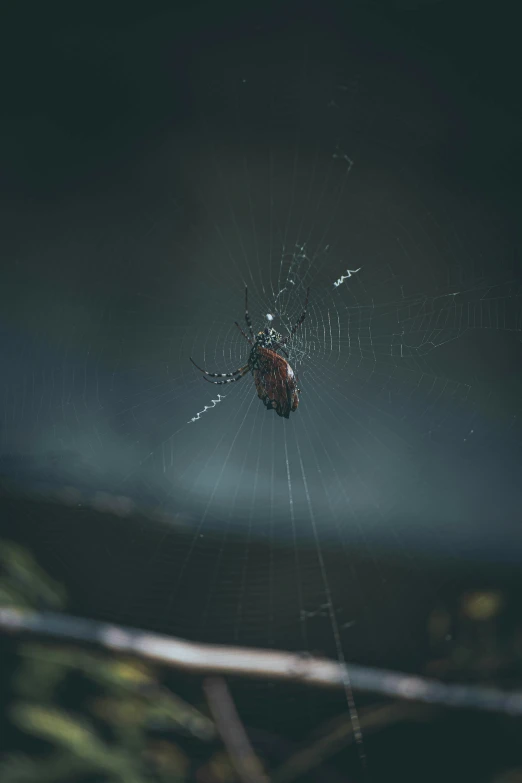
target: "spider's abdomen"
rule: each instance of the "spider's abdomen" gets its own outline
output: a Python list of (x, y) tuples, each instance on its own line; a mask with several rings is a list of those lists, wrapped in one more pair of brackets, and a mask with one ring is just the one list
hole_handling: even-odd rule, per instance
[(282, 357), (274, 351), (267, 348), (256, 347), (253, 352), (252, 370), (258, 395), (268, 410), (274, 409), (280, 417), (289, 418), (289, 413), (297, 410), (299, 403), (297, 379), (289, 363)]

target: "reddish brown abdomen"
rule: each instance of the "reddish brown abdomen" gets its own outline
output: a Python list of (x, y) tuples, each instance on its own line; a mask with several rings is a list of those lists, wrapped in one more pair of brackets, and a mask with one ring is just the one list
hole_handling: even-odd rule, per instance
[(296, 377), (288, 362), (276, 352), (266, 348), (257, 348), (257, 366), (253, 374), (258, 396), (269, 410), (274, 409), (279, 416), (289, 418), (289, 414), (297, 410), (299, 401)]

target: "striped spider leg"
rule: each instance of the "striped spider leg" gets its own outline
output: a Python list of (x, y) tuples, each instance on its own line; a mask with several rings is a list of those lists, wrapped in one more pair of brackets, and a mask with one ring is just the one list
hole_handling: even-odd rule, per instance
[[(211, 373), (198, 366), (190, 356), (190, 361), (191, 361), (198, 370), (204, 373), (203, 378), (209, 382), (219, 385), (225, 384), (230, 382), (239, 381), (250, 369), (250, 364), (248, 363), (239, 369), (229, 373)], [(211, 377), (227, 378), (227, 380), (221, 381), (212, 381), (206, 377), (207, 375)], [(237, 376), (239, 377), (232, 377)]]
[(286, 344), (291, 338), (304, 321), (307, 314), (307, 309), (309, 298), (310, 288), (307, 288), (306, 296), (302, 314), (292, 329), (289, 335), (282, 338), (280, 342), (282, 344)]
[(249, 329), (250, 335), (253, 341), (255, 337), (248, 309), (248, 289), (245, 285), (245, 320)]

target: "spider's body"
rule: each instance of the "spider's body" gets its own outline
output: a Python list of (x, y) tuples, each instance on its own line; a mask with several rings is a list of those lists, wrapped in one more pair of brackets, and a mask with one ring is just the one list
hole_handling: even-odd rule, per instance
[(283, 339), (281, 335), (273, 328), (266, 327), (263, 331), (258, 332), (254, 344), (253, 349), (257, 346), (265, 348), (270, 348), (280, 346)]
[(289, 414), (296, 411), (299, 403), (297, 379), (288, 361), (273, 350), (255, 344), (251, 351), (249, 362), (252, 368), (252, 372), (258, 396), (268, 410), (274, 409), (279, 416), (289, 418)]
[[(266, 328), (255, 336), (248, 312), (248, 292), (245, 288), (245, 319), (251, 335), (251, 340), (235, 322), (245, 338), (252, 345), (247, 364), (232, 373), (209, 373), (201, 368), (191, 359), (194, 365), (205, 374), (205, 380), (217, 384), (222, 384), (238, 381), (249, 372), (252, 372), (258, 396), (268, 410), (275, 410), (278, 416), (289, 418), (289, 414), (297, 410), (299, 403), (299, 390), (297, 384), (297, 377), (287, 360), (280, 355), (278, 351), (286, 354), (284, 346), (291, 338), (306, 316), (309, 288), (307, 292), (303, 313), (288, 336), (283, 337), (273, 328)], [(228, 379), (223, 381), (210, 381), (206, 376), (215, 377), (222, 377)]]

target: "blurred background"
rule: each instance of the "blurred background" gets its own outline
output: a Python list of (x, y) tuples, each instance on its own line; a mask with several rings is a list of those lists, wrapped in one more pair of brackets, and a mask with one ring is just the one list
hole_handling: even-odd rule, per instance
[[(70, 613), (204, 641), (297, 651), (460, 681), (519, 687), (522, 638), (520, 591), (522, 276), (520, 269), (520, 113), (516, 27), (507, 3), (487, 9), (446, 2), (266, 3), (261, 7), (196, 2), (175, 8), (169, 3), (47, 8), (36, 4), (4, 10), (0, 34), (4, 77), (1, 169), (3, 284), (0, 289), (0, 352), (3, 376), (0, 452), (5, 601), (42, 608), (47, 578)], [(141, 674), (184, 701), (174, 721), (151, 739), (149, 715), (136, 710), (132, 732), (114, 737), (123, 692), (107, 692), (107, 674), (62, 647), (26, 648), (4, 641), (5, 726), (2, 736), (14, 781), (38, 779), (29, 761), (49, 756), (65, 740), (36, 733), (23, 682), (51, 682), (40, 701), (79, 717), (89, 737), (109, 743), (87, 770), (76, 764), (78, 746), (67, 745), (68, 763), (49, 770), (49, 781), (132, 779), (199, 780), (236, 779), (226, 762), (208, 769), (221, 746), (211, 734), (201, 679), (150, 670)], [(368, 771), (348, 738), (297, 780), (389, 780), (516, 781), (522, 767), (520, 720), (444, 710), (403, 713), (362, 727)], [(347, 717), (346, 694), (236, 681), (230, 689), (253, 744), (270, 773)], [(288, 348), (301, 390), (299, 410), (286, 421), (263, 409), (250, 376), (223, 387), (206, 384), (188, 357), (212, 372), (231, 372), (245, 363), (249, 347), (233, 322), (244, 324), (244, 285), (255, 330), (270, 324), (286, 335), (300, 316), (309, 286), (309, 313)], [(21, 557), (37, 586), (28, 592), (13, 576), (12, 563)], [(382, 708), (382, 700), (354, 694), (362, 717)], [(196, 709), (208, 731), (192, 732), (181, 715)], [(169, 757), (161, 779), (156, 757)]]

